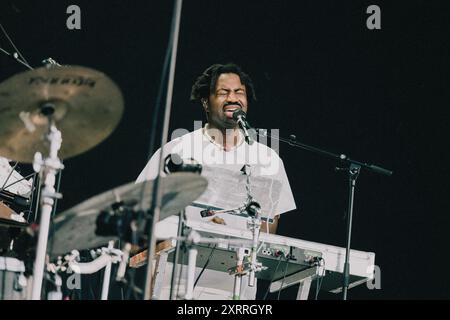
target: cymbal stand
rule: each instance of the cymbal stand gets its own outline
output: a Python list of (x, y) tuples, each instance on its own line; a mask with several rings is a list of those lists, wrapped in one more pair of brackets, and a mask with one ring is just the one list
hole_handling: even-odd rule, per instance
[(41, 152), (36, 152), (33, 164), (33, 169), (39, 173), (44, 185), (41, 196), (41, 214), (39, 226), (39, 232), (36, 255), (33, 272), (32, 300), (40, 300), (44, 271), (48, 238), (52, 209), (53, 209), (54, 199), (62, 198), (62, 194), (56, 192), (54, 187), (55, 185), (55, 178), (58, 170), (65, 168), (58, 157), (58, 152), (61, 146), (62, 140), (61, 133), (56, 127), (51, 115), (55, 109), (51, 103), (45, 103), (41, 108), (43, 113), (48, 115), (49, 123), (49, 131), (45, 137), (50, 144), (49, 157), (43, 158)]

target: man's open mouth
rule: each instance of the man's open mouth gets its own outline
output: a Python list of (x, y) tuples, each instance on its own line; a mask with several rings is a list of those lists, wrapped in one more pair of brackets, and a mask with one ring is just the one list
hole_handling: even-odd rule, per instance
[(238, 105), (230, 105), (226, 106), (222, 109), (225, 111), (229, 111), (233, 112), (239, 109), (240, 109), (242, 108)]
[(227, 105), (229, 106), (225, 106), (223, 109), (226, 116), (228, 118), (232, 119), (233, 117), (233, 113), (237, 110), (238, 110), (242, 108), (238, 105)]

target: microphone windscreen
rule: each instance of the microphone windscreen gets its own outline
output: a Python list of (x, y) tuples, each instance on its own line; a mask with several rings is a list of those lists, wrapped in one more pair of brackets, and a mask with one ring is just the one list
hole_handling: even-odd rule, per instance
[(243, 117), (244, 118), (246, 117), (246, 113), (241, 109), (238, 109), (233, 112), (233, 118), (236, 122), (237, 121), (239, 116)]

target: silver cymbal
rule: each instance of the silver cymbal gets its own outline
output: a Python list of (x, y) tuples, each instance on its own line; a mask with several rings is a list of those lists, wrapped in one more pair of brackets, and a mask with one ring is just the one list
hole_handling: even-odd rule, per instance
[[(93, 197), (57, 215), (54, 220), (55, 226), (55, 231), (50, 240), (50, 251), (53, 256), (61, 255), (69, 252), (74, 249), (81, 250), (95, 248), (107, 244), (109, 240), (117, 240), (116, 236), (104, 237), (100, 237), (95, 234), (96, 226), (96, 220), (100, 212), (104, 210), (110, 209), (112, 204), (122, 201), (128, 204), (132, 204), (135, 208), (139, 209), (142, 202), (142, 209), (146, 210), (150, 209), (152, 198), (153, 182), (137, 183), (132, 182), (105, 192), (99, 195)], [(160, 220), (164, 219), (179, 212), (194, 201), (206, 190), (207, 184), (207, 180), (199, 175), (192, 173), (181, 173), (174, 173), (161, 179), (161, 185), (163, 192), (162, 204), (160, 216)], [(143, 197), (143, 201), (139, 200)]]
[(26, 163), (32, 163), (36, 152), (41, 152), (45, 157), (48, 153), (49, 145), (44, 138), (49, 126), (49, 116), (50, 114), (57, 128), (61, 132), (63, 141), (59, 154), (59, 158), (64, 159), (80, 154), (92, 148), (108, 137), (118, 124), (122, 116), (123, 110), (123, 98), (121, 92), (114, 82), (101, 72), (80, 66), (43, 67), (20, 73), (0, 83), (0, 155), (13, 160)]

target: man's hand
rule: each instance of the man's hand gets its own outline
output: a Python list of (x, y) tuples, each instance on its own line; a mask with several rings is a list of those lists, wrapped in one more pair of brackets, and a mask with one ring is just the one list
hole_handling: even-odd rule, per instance
[(219, 224), (226, 225), (225, 220), (221, 218), (216, 216), (217, 217), (213, 217), (210, 221), (214, 223)]

